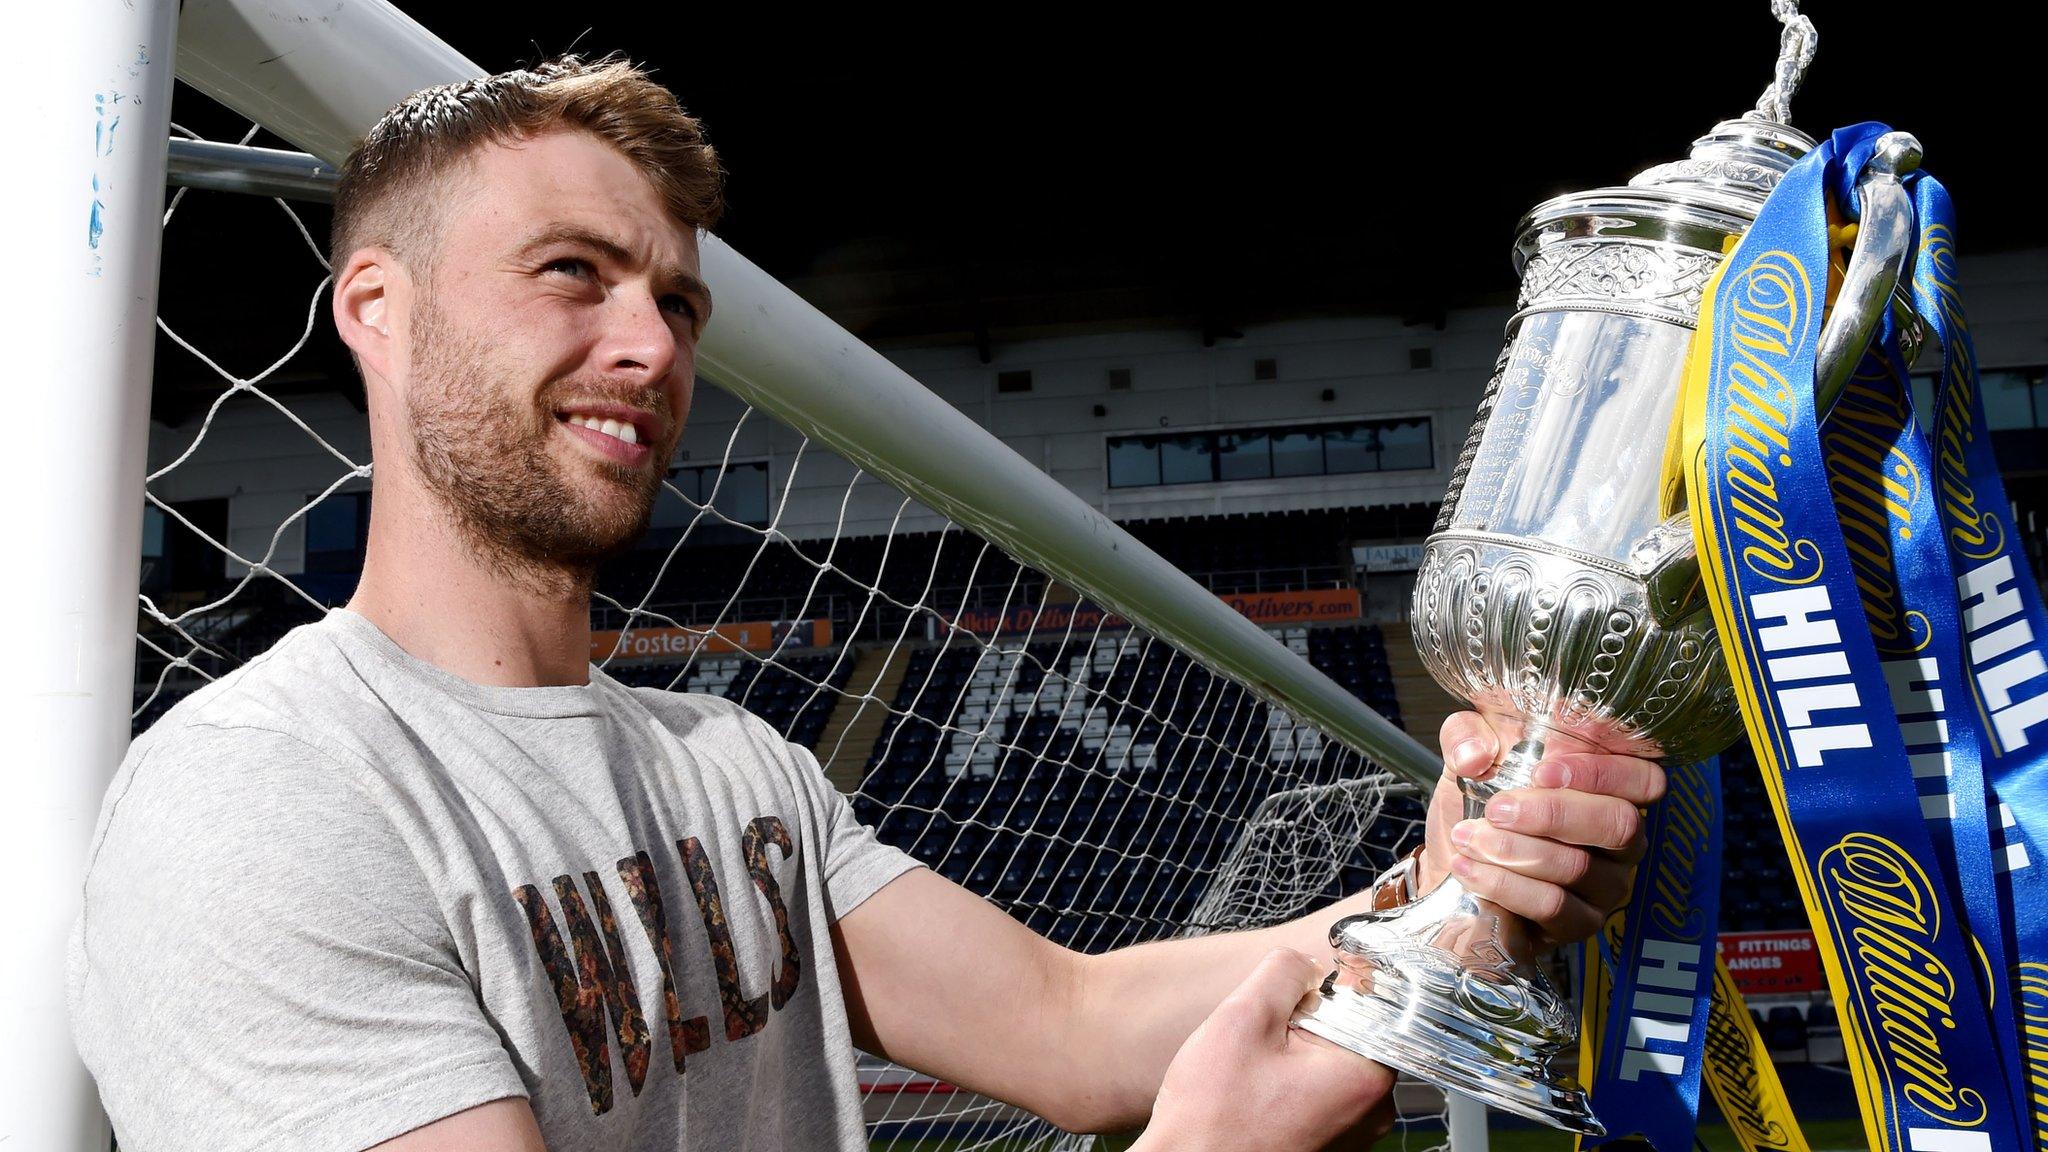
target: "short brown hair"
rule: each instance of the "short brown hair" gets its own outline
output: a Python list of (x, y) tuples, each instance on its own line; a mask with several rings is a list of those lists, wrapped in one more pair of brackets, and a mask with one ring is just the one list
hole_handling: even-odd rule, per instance
[(365, 245), (388, 247), (422, 277), (431, 263), (440, 215), (426, 194), (440, 178), (484, 145), (528, 139), (554, 129), (586, 130), (618, 150), (650, 180), (674, 220), (695, 230), (711, 228), (722, 212), (723, 173), (699, 121), (685, 112), (674, 95), (627, 61), (614, 57), (591, 62), (566, 54), (537, 66), (425, 89), (410, 96), (387, 112), (348, 156), (339, 176), (330, 241), (331, 256), (338, 262)]

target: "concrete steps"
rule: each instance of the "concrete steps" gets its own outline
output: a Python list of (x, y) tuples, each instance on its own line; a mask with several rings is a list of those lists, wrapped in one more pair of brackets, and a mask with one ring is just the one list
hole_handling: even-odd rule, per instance
[(841, 696), (825, 726), (817, 747), (827, 777), (843, 794), (851, 794), (858, 788), (873, 748), (879, 738), (888, 710), (884, 705), (893, 702), (905, 676), (909, 651), (896, 646), (876, 646), (860, 653), (848, 681), (846, 694)]

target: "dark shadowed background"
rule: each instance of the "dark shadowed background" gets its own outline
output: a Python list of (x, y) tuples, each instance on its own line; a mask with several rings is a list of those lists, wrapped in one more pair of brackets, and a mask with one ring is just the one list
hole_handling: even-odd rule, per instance
[[(1508, 252), (1519, 215), (1551, 194), (1620, 182), (1649, 165), (1681, 157), (1694, 136), (1752, 107), (1773, 72), (1779, 32), (1765, 2), (1507, 9), (1444, 3), (1334, 17), (1302, 11), (1234, 9), (1226, 20), (1183, 9), (1140, 19), (1097, 10), (963, 9), (944, 17), (756, 20), (600, 0), (531, 10), (440, 2), (401, 5), (480, 64), (495, 71), (565, 50), (625, 53), (651, 67), (705, 122), (730, 171), (730, 208), (721, 235), (872, 343), (994, 343), (1029, 334), (1094, 326), (1175, 325), (1221, 334), (1272, 316), (1391, 314), (1429, 325), (1451, 307), (1510, 300), (1516, 283)], [(2042, 51), (1987, 5), (1916, 6), (1834, 0), (1804, 5), (1820, 31), (1819, 53), (1792, 107), (1794, 124), (1812, 134), (1868, 118), (1916, 133), (1958, 202), (1963, 253), (2040, 246), (2048, 236), (2031, 207), (2035, 143), (2028, 123)], [(211, 195), (168, 231), (169, 259), (213, 267), (212, 250), (236, 247), (235, 267), (307, 270), (288, 228), (268, 206)], [(281, 292), (255, 303), (181, 289), (175, 273), (166, 277), (165, 314), (220, 346), (251, 330), (297, 330), (305, 299)], [(334, 340), (323, 335), (281, 388), (329, 386), (347, 371)], [(233, 123), (181, 88), (179, 120), (211, 136), (231, 132)], [(167, 350), (160, 363), (179, 378), (189, 357)], [(237, 367), (251, 371), (274, 343), (266, 338)], [(324, 237), (324, 211), (307, 220)]]

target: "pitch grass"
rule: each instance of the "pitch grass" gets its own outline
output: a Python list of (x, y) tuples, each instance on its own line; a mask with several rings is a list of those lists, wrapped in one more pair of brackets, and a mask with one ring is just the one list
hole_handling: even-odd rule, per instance
[[(1567, 1134), (1548, 1129), (1518, 1128), (1495, 1128), (1489, 1135), (1489, 1152), (1571, 1152), (1573, 1139)], [(1848, 1152), (1868, 1148), (1860, 1120), (1842, 1119), (1803, 1121), (1801, 1127), (1810, 1148), (1817, 1152)], [(1696, 1131), (1696, 1147), (1713, 1152), (1741, 1152), (1741, 1145), (1724, 1124), (1705, 1124)], [(1398, 1147), (1391, 1137), (1378, 1146), (1382, 1148)]]
[[(1570, 1135), (1549, 1129), (1496, 1127), (1489, 1134), (1489, 1152), (1570, 1152), (1574, 1145)], [(1804, 1121), (1801, 1126), (1810, 1147), (1816, 1152), (1849, 1152), (1868, 1148), (1860, 1122), (1854, 1119)], [(1705, 1124), (1696, 1131), (1696, 1147), (1712, 1152), (1741, 1152), (1741, 1146), (1725, 1124)], [(1377, 1145), (1382, 1149), (1400, 1148), (1397, 1133)], [(1667, 1149), (1662, 1152), (1681, 1152)]]
[[(1570, 1135), (1548, 1129), (1497, 1126), (1489, 1134), (1489, 1152), (1571, 1152), (1573, 1145)], [(1867, 1148), (1860, 1121), (1853, 1119), (1811, 1121), (1801, 1124), (1809, 1145), (1816, 1152), (1847, 1152)], [(925, 1140), (872, 1143), (875, 1152), (952, 1152), (976, 1146), (974, 1141)], [(1710, 1124), (1699, 1127), (1696, 1147), (1712, 1152), (1740, 1152), (1741, 1148), (1726, 1125)], [(1411, 1149), (1431, 1148), (1441, 1142), (1436, 1131), (1416, 1131), (1405, 1144)], [(1133, 1137), (1107, 1137), (1097, 1142), (1097, 1152), (1121, 1152), (1129, 1147)], [(1375, 1146), (1387, 1152), (1400, 1152), (1404, 1144), (1398, 1130)]]

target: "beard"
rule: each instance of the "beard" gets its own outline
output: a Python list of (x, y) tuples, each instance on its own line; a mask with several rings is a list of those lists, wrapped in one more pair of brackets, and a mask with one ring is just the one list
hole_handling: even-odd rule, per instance
[(651, 412), (669, 426), (668, 396), (658, 389), (618, 395), (617, 386), (575, 376), (550, 379), (531, 400), (504, 391), (517, 373), (493, 362), (490, 347), (479, 335), (461, 331), (426, 297), (417, 311), (413, 382), (406, 401), (413, 434), (412, 465), (482, 560), (500, 575), (557, 595), (588, 588), (599, 563), (631, 550), (645, 532), (664, 475), (662, 467), (637, 469), (575, 455), (565, 461), (552, 449), (557, 401), (603, 397)]

